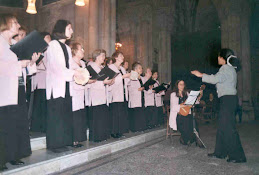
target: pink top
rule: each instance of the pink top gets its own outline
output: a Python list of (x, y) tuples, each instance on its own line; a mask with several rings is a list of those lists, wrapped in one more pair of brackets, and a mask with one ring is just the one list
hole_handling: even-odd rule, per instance
[[(129, 105), (128, 103), (129, 108), (143, 107), (142, 106), (141, 91), (138, 91), (138, 90), (141, 86), (138, 80), (130, 80), (128, 83), (129, 99)], [(142, 82), (144, 83), (144, 79), (145, 78), (141, 77)]]
[[(53, 96), (53, 98), (65, 97), (66, 83), (67, 82), (73, 81), (73, 76), (75, 71), (70, 69), (66, 68), (65, 57), (62, 49), (60, 45), (57, 40), (52, 40), (49, 44), (49, 46), (46, 52), (47, 56), (46, 73), (46, 96), (48, 101), (51, 97), (51, 93)], [(73, 58), (72, 57), (71, 50), (66, 44), (67, 52), (68, 50), (69, 59)]]
[(32, 76), (32, 91), (34, 91), (36, 89), (46, 89), (46, 66), (47, 62), (46, 53), (44, 53), (44, 58), (42, 59), (42, 63), (37, 66), (37, 72), (36, 74)]
[[(75, 111), (86, 108), (85, 107), (84, 101), (85, 95), (85, 86), (79, 85), (74, 82), (76, 81), (71, 81), (70, 84), (70, 94), (72, 97), (72, 111)], [(69, 68), (73, 70), (80, 68), (80, 66), (72, 59), (70, 59), (69, 62)], [(80, 60), (80, 61), (82, 68), (85, 68), (85, 64), (84, 61)]]
[[(18, 77), (23, 75), (24, 77), (24, 82), (26, 82), (26, 72), (25, 68), (22, 68), (21, 64), (18, 60), (17, 56), (10, 50), (10, 46), (6, 40), (0, 35), (0, 80), (1, 84), (0, 89), (0, 106), (17, 105), (18, 103)], [(34, 63), (31, 67), (30, 64), (27, 68), (30, 74), (32, 74), (36, 72), (36, 66)]]
[[(171, 93), (170, 104), (170, 110), (169, 125), (172, 129), (173, 127), (173, 130), (177, 130), (177, 121), (176, 123), (177, 114), (180, 110), (179, 97), (177, 97), (175, 92), (173, 92)], [(199, 103), (198, 99), (195, 104), (199, 104)], [(191, 115), (191, 110), (190, 113)]]
[[(164, 105), (163, 104), (162, 96), (165, 95), (165, 91), (163, 91), (159, 93), (155, 93), (155, 101), (156, 101), (155, 105), (156, 107), (160, 107)], [(154, 84), (154, 88), (159, 86), (160, 85), (158, 80), (155, 81), (158, 82)]]
[[(108, 90), (104, 84), (103, 81), (96, 81), (96, 82), (89, 85), (89, 104), (90, 106), (94, 106), (106, 104), (108, 105), (108, 100), (107, 96)], [(91, 65), (94, 70), (98, 73), (101, 71), (102, 67), (99, 67), (94, 61)]]
[[(109, 94), (111, 98), (109, 102), (124, 102), (124, 89), (125, 87), (125, 93), (126, 101), (128, 101), (128, 89), (127, 85), (130, 80), (129, 78), (125, 78), (124, 81), (124, 85), (123, 87), (123, 82), (122, 75), (120, 74), (119, 75), (115, 77), (115, 83), (113, 85), (109, 86)], [(120, 72), (118, 68), (113, 64), (111, 64), (110, 66), (109, 64), (109, 68), (116, 72), (116, 73), (120, 73)], [(120, 66), (121, 72), (124, 74), (126, 74), (126, 72), (124, 68)]]

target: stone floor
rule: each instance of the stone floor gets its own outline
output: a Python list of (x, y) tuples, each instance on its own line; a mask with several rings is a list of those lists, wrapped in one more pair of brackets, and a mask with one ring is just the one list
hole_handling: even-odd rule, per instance
[(169, 175), (223, 175), (246, 175), (259, 174), (259, 121), (252, 121), (254, 122), (239, 124), (237, 125), (243, 147), (247, 157), (248, 162), (241, 164), (227, 163), (226, 160), (221, 160), (207, 157), (207, 153), (213, 152), (215, 143), (216, 129), (216, 123), (204, 124), (200, 124), (201, 137), (208, 149), (202, 149), (193, 145), (189, 147), (180, 145), (179, 141), (179, 137), (174, 137), (171, 141), (162, 139), (155, 141), (149, 145), (142, 145), (106, 158), (74, 168), (60, 174), (76, 174), (99, 175), (142, 175), (150, 174)]

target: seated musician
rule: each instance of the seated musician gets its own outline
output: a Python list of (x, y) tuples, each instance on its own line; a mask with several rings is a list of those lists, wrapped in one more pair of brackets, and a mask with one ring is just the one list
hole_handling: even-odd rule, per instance
[[(188, 97), (188, 93), (185, 86), (185, 82), (182, 80), (178, 80), (175, 84), (175, 86), (172, 93), (171, 92), (170, 105), (170, 113), (169, 124), (171, 128), (175, 131), (177, 131), (177, 130), (181, 133), (180, 142), (181, 144), (186, 145), (190, 145), (195, 142), (201, 147), (202, 145), (199, 141), (198, 143), (194, 134), (194, 126), (198, 132), (198, 129), (195, 120), (192, 115), (191, 112), (186, 116), (181, 115), (179, 112), (180, 112), (180, 108), (184, 108), (186, 105), (183, 104), (187, 98)], [(202, 95), (198, 97), (197, 102), (198, 100), (199, 102)], [(196, 127), (194, 125), (195, 123)]]

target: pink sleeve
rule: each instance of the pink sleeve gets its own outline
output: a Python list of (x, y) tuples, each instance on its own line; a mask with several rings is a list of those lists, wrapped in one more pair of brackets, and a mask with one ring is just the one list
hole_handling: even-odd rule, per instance
[(175, 112), (179, 112), (180, 110), (180, 105), (178, 104), (179, 102), (179, 98), (175, 95), (177, 94), (173, 93), (171, 94), (170, 103), (171, 105), (170, 110)]
[[(0, 75), (3, 76), (14, 76), (19, 77), (17, 76), (22, 76), (22, 67), (20, 62), (18, 61), (5, 61), (7, 60), (1, 61), (0, 59)], [(10, 71), (11, 70), (13, 71)]]

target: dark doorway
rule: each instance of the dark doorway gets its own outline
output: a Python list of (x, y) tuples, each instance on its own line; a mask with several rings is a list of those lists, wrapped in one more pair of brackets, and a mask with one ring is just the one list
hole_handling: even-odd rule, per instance
[[(218, 53), (221, 47), (221, 34), (219, 29), (214, 31), (206, 32), (197, 32), (183, 35), (175, 37), (172, 37), (172, 82), (177, 82), (175, 81), (179, 79), (183, 79), (186, 83), (187, 87), (190, 89), (198, 89), (202, 83), (200, 78), (197, 78), (191, 75), (190, 72), (192, 70), (198, 70), (210, 74), (215, 74), (218, 70), (217, 59)], [(214, 89), (214, 86), (210, 88)]]

